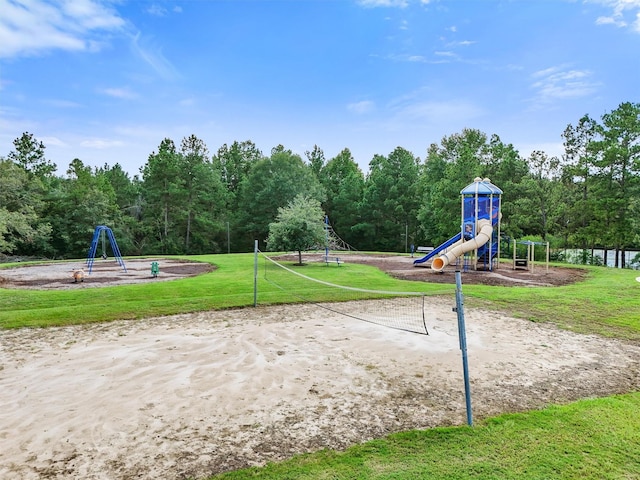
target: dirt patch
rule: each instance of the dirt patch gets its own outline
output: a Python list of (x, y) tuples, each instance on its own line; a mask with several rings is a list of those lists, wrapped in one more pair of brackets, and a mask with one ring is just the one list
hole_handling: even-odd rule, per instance
[[(474, 270), (462, 271), (462, 280), (464, 284), (480, 284), (498, 286), (560, 286), (577, 282), (585, 278), (587, 271), (583, 269), (552, 266), (547, 267), (542, 263), (535, 264), (531, 270), (519, 269), (513, 269), (512, 262), (502, 261), (498, 267), (492, 271)], [(436, 283), (455, 283), (455, 267), (449, 266), (439, 273), (431, 270), (430, 266), (414, 266), (413, 261), (418, 257), (412, 258), (408, 256), (376, 254), (361, 254), (345, 252), (337, 255), (342, 262), (366, 264), (376, 267), (398, 279)], [(323, 254), (303, 254), (303, 262), (322, 262)], [(298, 255), (286, 255), (278, 258), (298, 262)]]
[[(0, 478), (7, 480), (80, 478), (87, 479), (185, 479), (280, 460), (296, 454), (325, 448), (338, 449), (403, 430), (466, 424), (464, 386), (453, 297), (430, 297), (425, 309), (430, 335), (417, 335), (370, 324), (312, 305), (274, 306), (67, 327), (0, 331)], [(510, 412), (540, 408), (551, 404), (638, 390), (640, 386), (640, 346), (610, 339), (576, 334), (547, 325), (510, 318), (498, 313), (467, 308), (465, 313), (474, 419)], [(354, 314), (375, 308), (375, 301), (349, 303)]]
[[(208, 263), (175, 259), (155, 258), (129, 259), (124, 261), (124, 267), (112, 259), (96, 259), (90, 271), (88, 266), (83, 262), (59, 262), (44, 264), (38, 264), (0, 269), (0, 288), (35, 289), (71, 289), (92, 288), (128, 284), (134, 284), (150, 282), (166, 281), (199, 275), (213, 271), (216, 267)], [(156, 277), (151, 274), (151, 262), (159, 262), (159, 271)], [(83, 270), (83, 278), (76, 280), (73, 276), (73, 271)]]

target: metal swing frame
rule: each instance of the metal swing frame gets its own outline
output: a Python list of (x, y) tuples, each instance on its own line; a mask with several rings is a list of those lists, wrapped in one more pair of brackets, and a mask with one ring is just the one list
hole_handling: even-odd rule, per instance
[(103, 247), (104, 253), (106, 252), (104, 244), (104, 235), (108, 238), (115, 258), (118, 264), (121, 266), (125, 273), (127, 272), (126, 267), (112, 230), (108, 227), (104, 225), (100, 225), (95, 228), (91, 245), (88, 254), (86, 263), (89, 270), (89, 275), (91, 273), (99, 241), (102, 235), (103, 241)]

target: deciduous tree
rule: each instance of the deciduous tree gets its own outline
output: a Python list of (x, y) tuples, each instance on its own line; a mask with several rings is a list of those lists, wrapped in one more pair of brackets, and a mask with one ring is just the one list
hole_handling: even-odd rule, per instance
[(269, 224), (269, 232), (267, 240), (267, 246), (270, 251), (298, 251), (299, 265), (302, 265), (302, 251), (322, 245), (325, 243), (324, 214), (318, 200), (302, 195), (297, 195), (286, 207), (278, 209), (278, 213), (275, 222)]
[(49, 244), (51, 232), (51, 225), (43, 219), (42, 215), (44, 206), (42, 184), (38, 178), (30, 177), (23, 167), (16, 165), (13, 161), (0, 158), (0, 254), (9, 254), (16, 253), (36, 255), (41, 255), (49, 251)]

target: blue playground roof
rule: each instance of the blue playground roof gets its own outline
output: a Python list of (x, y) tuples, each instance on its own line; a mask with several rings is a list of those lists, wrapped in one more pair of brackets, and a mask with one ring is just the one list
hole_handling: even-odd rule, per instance
[(463, 195), (477, 195), (475, 194), (484, 195), (500, 195), (504, 192), (501, 189), (491, 183), (488, 179), (484, 179), (476, 178), (474, 182), (463, 189), (459, 192)]

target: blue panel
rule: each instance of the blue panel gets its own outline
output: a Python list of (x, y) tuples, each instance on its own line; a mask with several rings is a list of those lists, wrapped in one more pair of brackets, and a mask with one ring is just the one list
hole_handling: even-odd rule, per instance
[(488, 220), (490, 217), (490, 213), (489, 211), (490, 207), (490, 203), (491, 197), (487, 196), (478, 197), (478, 221), (483, 219)]
[(417, 259), (412, 263), (417, 264), (424, 263), (435, 256), (443, 250), (447, 248), (461, 239), (461, 233), (459, 233), (443, 243), (425, 256), (419, 259)]

